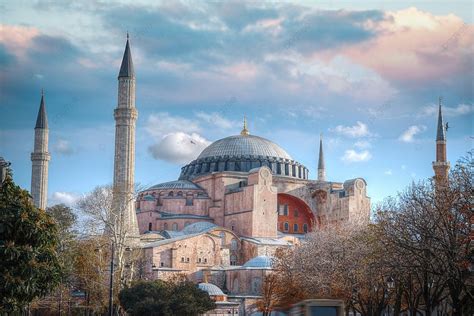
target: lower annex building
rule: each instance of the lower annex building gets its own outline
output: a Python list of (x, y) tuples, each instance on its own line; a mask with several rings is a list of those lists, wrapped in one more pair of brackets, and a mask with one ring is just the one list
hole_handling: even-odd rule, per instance
[(136, 202), (137, 218), (147, 264), (146, 273), (151, 279), (165, 279), (177, 273), (183, 273), (206, 289), (220, 290), (219, 295), (214, 295), (218, 304), (217, 313), (251, 314), (259, 295), (264, 276), (271, 271), (271, 257), (278, 247), (288, 247), (295, 244), (307, 233), (323, 225), (334, 225), (338, 222), (363, 219), (369, 221), (370, 199), (366, 193), (366, 181), (361, 178), (348, 180), (343, 183), (326, 181), (322, 139), (320, 145), (318, 172), (318, 180), (309, 180), (309, 169), (293, 159), (284, 149), (267, 139), (249, 134), (244, 121), (244, 128), (239, 135), (230, 136), (216, 141), (203, 150), (197, 158), (183, 167), (178, 180), (159, 184), (140, 192)]

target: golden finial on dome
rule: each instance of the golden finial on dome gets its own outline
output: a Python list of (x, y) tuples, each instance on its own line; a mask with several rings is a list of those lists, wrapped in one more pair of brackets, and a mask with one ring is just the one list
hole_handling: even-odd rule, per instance
[(245, 115), (244, 117), (243, 124), (243, 128), (241, 132), (241, 135), (248, 136), (249, 134), (249, 132), (247, 128), (247, 121)]

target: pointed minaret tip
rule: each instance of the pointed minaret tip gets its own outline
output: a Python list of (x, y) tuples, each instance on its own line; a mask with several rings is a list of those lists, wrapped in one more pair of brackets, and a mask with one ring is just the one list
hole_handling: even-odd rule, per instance
[(44, 91), (42, 88), (41, 92), (41, 96), (40, 107), (38, 113), (36, 122), (35, 129), (48, 129), (48, 124), (45, 106), (44, 101)]
[(325, 166), (323, 149), (322, 132), (320, 135), (319, 158), (318, 161), (318, 180), (323, 181), (325, 181), (325, 176), (326, 178), (325, 171)]
[(442, 109), (442, 98), (440, 95), (439, 100), (439, 110), (438, 114), (437, 133), (436, 140), (439, 141), (446, 141), (445, 126), (443, 122)]
[(250, 135), (249, 134), (249, 131), (247, 127), (247, 120), (245, 116), (244, 117), (243, 124), (243, 128), (241, 132), (241, 135), (246, 136)]
[(131, 78), (135, 77), (133, 64), (129, 41), (129, 34), (127, 31), (127, 38), (125, 50), (124, 52), (120, 70), (118, 78), (124, 77), (127, 78)]

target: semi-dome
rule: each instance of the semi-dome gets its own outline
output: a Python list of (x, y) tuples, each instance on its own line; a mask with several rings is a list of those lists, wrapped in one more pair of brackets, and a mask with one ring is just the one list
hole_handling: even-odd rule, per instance
[(256, 268), (265, 269), (272, 268), (273, 262), (273, 258), (269, 256), (263, 255), (252, 258), (243, 265), (244, 268)]
[(241, 134), (227, 137), (214, 142), (204, 149), (198, 157), (187, 165), (183, 167), (181, 171), (180, 180), (191, 180), (199, 176), (215, 172), (231, 171), (240, 172), (248, 172), (252, 169), (265, 166), (271, 169), (274, 175), (285, 176), (303, 179), (308, 179), (308, 169), (296, 161), (283, 149), (278, 145), (267, 139), (249, 134), (245, 124)]

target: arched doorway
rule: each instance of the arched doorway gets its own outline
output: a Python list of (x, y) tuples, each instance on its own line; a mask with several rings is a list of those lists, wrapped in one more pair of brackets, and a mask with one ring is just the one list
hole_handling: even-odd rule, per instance
[(312, 231), (315, 220), (314, 216), (310, 208), (303, 200), (288, 194), (281, 193), (277, 195), (278, 219), (278, 231), (290, 234), (304, 234)]

